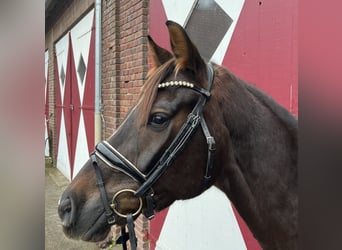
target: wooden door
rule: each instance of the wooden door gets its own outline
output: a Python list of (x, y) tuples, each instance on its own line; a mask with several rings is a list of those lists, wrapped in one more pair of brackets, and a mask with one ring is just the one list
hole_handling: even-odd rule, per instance
[(94, 51), (95, 47), (94, 30), (94, 9), (87, 14), (55, 44), (56, 54), (56, 107), (56, 112), (57, 168), (70, 180), (76, 175), (82, 166), (89, 158), (89, 153), (94, 149)]

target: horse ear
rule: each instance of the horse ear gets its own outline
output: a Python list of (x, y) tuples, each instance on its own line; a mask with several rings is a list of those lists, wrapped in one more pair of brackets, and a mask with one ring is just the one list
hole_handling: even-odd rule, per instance
[(165, 49), (163, 48), (162, 48), (155, 43), (151, 37), (151, 36), (148, 35), (148, 46), (152, 60), (152, 63), (154, 67), (158, 67), (163, 64), (167, 61), (173, 57), (171, 53)]
[(174, 54), (177, 60), (176, 63), (176, 72), (181, 69), (186, 67), (198, 73), (206, 67), (204, 62), (199, 53), (197, 49), (188, 36), (186, 32), (181, 25), (169, 20), (166, 23), (169, 32), (171, 47)]

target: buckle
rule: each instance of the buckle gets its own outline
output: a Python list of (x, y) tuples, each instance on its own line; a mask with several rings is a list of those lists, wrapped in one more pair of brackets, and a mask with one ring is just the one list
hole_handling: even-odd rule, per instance
[(111, 217), (107, 217), (107, 222), (109, 225), (113, 225), (115, 223), (115, 219), (114, 215), (109, 216)]
[(207, 139), (208, 149), (211, 151), (215, 151), (216, 149), (216, 145), (214, 137), (210, 136), (209, 136), (205, 139)]

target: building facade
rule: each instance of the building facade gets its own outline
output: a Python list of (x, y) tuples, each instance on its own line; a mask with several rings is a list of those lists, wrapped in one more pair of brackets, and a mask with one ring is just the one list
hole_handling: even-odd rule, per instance
[[(46, 1), (46, 49), (45, 53), (46, 101), (46, 154), (52, 157), (54, 165), (70, 180), (74, 177), (87, 159), (98, 139), (104, 139), (113, 134), (129, 110), (136, 102), (145, 77), (148, 71), (148, 52), (146, 35), (150, 34), (159, 45), (170, 49), (165, 20), (170, 19), (183, 25), (205, 58), (224, 65), (241, 78), (258, 86), (295, 115), (298, 115), (297, 44), (297, 1), (292, 1), (196, 0), (187, 1), (167, 0), (101, 0), (101, 47), (101, 77), (100, 81), (101, 101), (100, 123), (96, 122), (95, 112), (96, 94), (95, 78), (96, 22), (96, 5), (94, 0), (73, 0), (57, 1)], [(149, 223), (142, 215), (136, 223), (136, 228), (140, 249), (192, 249), (235, 249), (261, 249), (229, 201), (219, 190), (212, 188), (196, 199), (184, 202), (177, 202), (168, 209), (160, 213)], [(210, 213), (218, 217), (206, 217)], [(217, 220), (222, 221), (217, 226)]]

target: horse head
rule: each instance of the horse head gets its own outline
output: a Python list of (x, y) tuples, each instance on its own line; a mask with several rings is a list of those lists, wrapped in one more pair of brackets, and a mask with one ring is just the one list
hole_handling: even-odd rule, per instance
[(129, 225), (142, 213), (148, 218), (152, 218), (155, 211), (159, 211), (169, 206), (176, 200), (193, 198), (214, 184), (223, 191), (234, 205), (264, 249), (297, 249), (298, 230), (297, 159), (297, 136), (298, 122), (289, 112), (260, 90), (236, 77), (223, 67), (205, 62), (183, 28), (174, 22), (168, 21), (167, 25), (173, 54), (158, 46), (149, 36), (148, 41), (153, 67), (149, 73), (136, 105), (132, 108), (123, 122), (111, 137), (98, 144), (88, 160), (63, 193), (60, 199), (58, 210), (65, 234), (72, 238), (77, 238), (87, 241), (101, 241), (106, 237), (112, 224)]
[(192, 198), (198, 195), (214, 183), (216, 178), (220, 173), (220, 169), (213, 164), (213, 157), (215, 149), (215, 137), (217, 145), (222, 143), (219, 137), (229, 136), (218, 124), (210, 124), (216, 132), (212, 137), (205, 121), (213, 121), (221, 115), (210, 112), (210, 90), (213, 77), (213, 67), (206, 64), (182, 27), (174, 22), (168, 21), (167, 25), (173, 54), (160, 47), (148, 36), (148, 43), (154, 68), (149, 72), (148, 76), (136, 105), (131, 109), (126, 118), (113, 135), (105, 141), (98, 144), (95, 151), (66, 189), (61, 197), (58, 210), (65, 234), (72, 238), (79, 238), (86, 241), (100, 241), (107, 235), (110, 229), (110, 224), (125, 225), (125, 215), (132, 214), (135, 219), (141, 212), (150, 217), (154, 211), (159, 211), (171, 205), (175, 200)]

